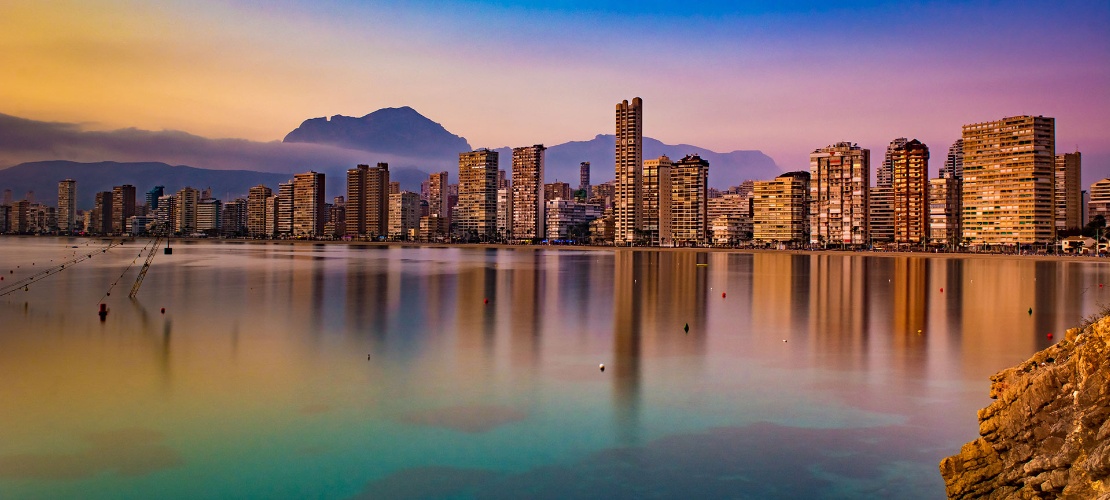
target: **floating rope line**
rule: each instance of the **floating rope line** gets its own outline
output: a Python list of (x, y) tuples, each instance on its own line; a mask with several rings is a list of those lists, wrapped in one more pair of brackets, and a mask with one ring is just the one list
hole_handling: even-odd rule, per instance
[(34, 283), (72, 267), (76, 264), (91, 259), (97, 253), (106, 253), (106, 251), (116, 246), (122, 245), (122, 242), (111, 241), (108, 246), (91, 253), (83, 252), (70, 259), (60, 264), (43, 270), (6, 285), (0, 288), (0, 297), (10, 294), (17, 291), (27, 291), (29, 285)]
[(156, 243), (156, 239), (152, 239), (140, 249), (136, 257), (128, 264), (120, 275), (111, 284), (105, 294), (98, 302), (98, 304), (103, 302), (109, 296), (114, 288), (122, 279), (126, 274), (136, 263), (139, 258), (143, 256), (143, 253), (147, 251), (147, 249)]

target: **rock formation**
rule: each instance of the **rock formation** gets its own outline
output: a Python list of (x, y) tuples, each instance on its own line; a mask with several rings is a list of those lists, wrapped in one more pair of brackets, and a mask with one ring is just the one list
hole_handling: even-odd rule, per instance
[(990, 396), (995, 401), (978, 413), (981, 437), (963, 446), (959, 454), (942, 459), (940, 468), (949, 498), (1029, 499), (1036, 498), (1065, 498), (1110, 500), (1110, 339), (1110, 316), (1088, 326), (1069, 330), (1064, 340), (1036, 354), (1026, 362), (993, 375)]

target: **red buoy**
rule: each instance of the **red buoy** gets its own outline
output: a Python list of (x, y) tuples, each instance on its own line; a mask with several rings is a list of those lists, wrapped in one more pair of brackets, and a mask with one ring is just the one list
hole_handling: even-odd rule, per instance
[(726, 297), (726, 293), (722, 292), (722, 298), (725, 298)]
[(1047, 338), (1050, 339), (1054, 338), (1053, 337), (1053, 335), (1051, 332), (1047, 334)]
[(942, 293), (943, 293), (944, 290), (942, 286), (940, 289), (941, 294)]
[(488, 304), (488, 298), (487, 298), (485, 299), (484, 300), (484, 304)]
[(165, 308), (163, 308), (165, 307), (161, 308), (161, 313), (164, 314), (165, 314)]
[(106, 308), (106, 304), (102, 303), (99, 306), (99, 310), (98, 314), (102, 322), (106, 320), (106, 315), (107, 317), (108, 312)]

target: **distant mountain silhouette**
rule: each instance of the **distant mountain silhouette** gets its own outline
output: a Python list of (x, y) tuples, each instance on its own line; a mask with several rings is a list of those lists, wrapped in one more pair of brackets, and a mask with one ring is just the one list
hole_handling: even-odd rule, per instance
[[(771, 158), (756, 150), (741, 150), (725, 153), (716, 152), (696, 146), (684, 144), (670, 145), (649, 137), (644, 137), (644, 160), (655, 158), (665, 154), (675, 161), (688, 154), (697, 154), (709, 162), (709, 186), (722, 189), (740, 184), (743, 180), (770, 180), (783, 172)], [(614, 179), (615, 151), (615, 135), (600, 134), (590, 141), (574, 141), (548, 147), (545, 159), (545, 182), (562, 181), (577, 187), (579, 180), (579, 166), (582, 161), (589, 161), (591, 165), (591, 184), (597, 184)], [(501, 168), (511, 174), (511, 148), (499, 148)]]
[(471, 147), (465, 138), (450, 133), (441, 125), (425, 117), (410, 107), (384, 108), (358, 118), (338, 115), (305, 120), (299, 127), (285, 136), (283, 143), (303, 143), (324, 144), (371, 152), (428, 158), (457, 158), (458, 153), (470, 151)]

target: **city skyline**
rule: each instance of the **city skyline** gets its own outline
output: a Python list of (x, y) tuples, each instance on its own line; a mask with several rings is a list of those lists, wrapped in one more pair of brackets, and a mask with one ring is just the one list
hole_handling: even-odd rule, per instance
[[(875, 151), (895, 136), (915, 137), (935, 149), (959, 138), (959, 125), (1024, 114), (1057, 118), (1058, 152), (1084, 151), (1087, 183), (1110, 174), (1110, 100), (1105, 89), (1110, 88), (1110, 35), (1100, 29), (1110, 17), (1110, 6), (1074, 3), (1041, 7), (937, 4), (834, 7), (801, 2), (772, 7), (709, 4), (682, 6), (563, 2), (540, 9), (513, 2), (416, 3), (403, 6), (369, 6), (341, 1), (324, 5), (170, 4), (109, 8), (85, 2), (0, 6), (0, 41), (7, 67), (20, 69), (0, 76), (6, 91), (0, 98), (0, 112), (35, 120), (75, 123), (88, 130), (140, 129), (185, 131), (207, 137), (273, 141), (307, 117), (337, 114), (359, 115), (383, 107), (408, 105), (427, 111), (448, 129), (464, 134), (477, 148), (574, 141), (608, 132), (606, 106), (630, 94), (653, 103), (644, 135), (726, 151), (757, 148), (772, 157), (783, 171), (805, 168), (808, 154), (819, 145), (850, 140)], [(526, 39), (511, 31), (494, 30), (472, 38), (462, 26), (479, 17), (538, 26)], [(641, 34), (682, 24), (697, 26), (701, 36), (686, 40), (655, 41)], [(499, 78), (492, 81), (461, 71), (459, 65), (479, 55), (494, 62)], [(1031, 44), (1019, 28), (1035, 20), (1046, 34)], [(637, 56), (634, 66), (614, 67), (608, 60), (629, 50)], [(610, 20), (621, 12), (639, 29), (617, 30)], [(701, 72), (699, 79), (657, 78), (658, 74), (684, 74)], [(519, 104), (533, 111), (525, 122), (513, 111)]]

